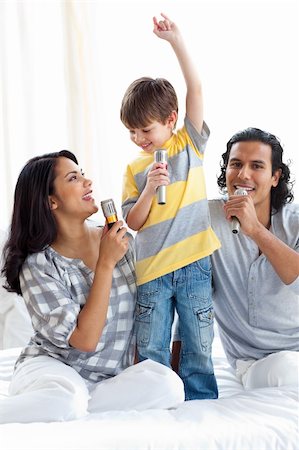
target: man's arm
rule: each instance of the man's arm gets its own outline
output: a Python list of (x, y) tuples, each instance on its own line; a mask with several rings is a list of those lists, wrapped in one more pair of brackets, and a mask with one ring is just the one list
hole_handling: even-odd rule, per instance
[(236, 216), (240, 222), (241, 226), (242, 232), (251, 238), (256, 243), (260, 250), (267, 258), (282, 281), (287, 285), (292, 283), (299, 275), (299, 254), (275, 236), (258, 219), (253, 201), (249, 196), (243, 196), (241, 197), (236, 197), (228, 200), (224, 207), (226, 214), (226, 218), (229, 219), (233, 216)]
[(250, 236), (256, 243), (261, 251), (267, 258), (282, 281), (287, 285), (293, 283), (299, 275), (299, 254), (283, 242), (261, 224), (259, 224)]
[(198, 132), (201, 133), (203, 122), (203, 99), (201, 82), (198, 75), (195, 67), (190, 57), (180, 32), (176, 24), (169, 19), (165, 14), (161, 13), (164, 20), (158, 21), (155, 16), (153, 19), (154, 23), (154, 32), (158, 37), (167, 41), (170, 43), (176, 55), (182, 71), (185, 81), (187, 90), (186, 95), (186, 114)]

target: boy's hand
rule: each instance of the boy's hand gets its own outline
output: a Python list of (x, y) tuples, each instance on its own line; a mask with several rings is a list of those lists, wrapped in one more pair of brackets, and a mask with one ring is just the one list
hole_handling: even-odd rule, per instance
[(154, 28), (153, 32), (160, 38), (172, 43), (180, 34), (179, 30), (175, 23), (170, 20), (164, 13), (161, 13), (161, 16), (165, 19), (163, 20), (158, 21), (156, 17), (153, 17)]
[(197, 73), (197, 70), (192, 61), (189, 55), (182, 36), (179, 29), (176, 24), (169, 19), (164, 13), (161, 13), (163, 20), (158, 21), (156, 17), (153, 18), (154, 25), (154, 29), (153, 31), (156, 36), (169, 42), (175, 53), (181, 68), (185, 81), (187, 90), (186, 95), (186, 114), (198, 132), (201, 133), (203, 124), (203, 100), (201, 83)]
[(167, 169), (164, 164), (158, 163), (154, 163), (147, 177), (147, 182), (145, 188), (146, 193), (152, 196), (156, 195), (157, 188), (162, 185), (166, 186), (170, 184), (169, 174)]

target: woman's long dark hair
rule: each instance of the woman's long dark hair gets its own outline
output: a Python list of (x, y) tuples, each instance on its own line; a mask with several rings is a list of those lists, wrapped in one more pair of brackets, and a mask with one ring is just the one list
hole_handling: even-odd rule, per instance
[(34, 157), (28, 161), (22, 170), (18, 178), (14, 195), (14, 204), (9, 236), (3, 251), (4, 261), (2, 272), (6, 279), (6, 285), (4, 286), (8, 291), (17, 293), (21, 295), (19, 275), (22, 266), (27, 256), (40, 251), (49, 245), (55, 240), (57, 233), (56, 223), (50, 208), (49, 199), (49, 195), (54, 193), (55, 168), (59, 157), (65, 157), (73, 161), (78, 164), (77, 160), (74, 154), (66, 150), (47, 154), (40, 156)]
[(231, 149), (234, 144), (239, 142), (254, 141), (261, 142), (270, 146), (272, 150), (272, 176), (277, 170), (281, 169), (281, 173), (277, 187), (271, 187), (271, 211), (273, 215), (278, 212), (284, 204), (292, 202), (294, 198), (292, 191), (294, 182), (290, 180), (290, 171), (288, 165), (282, 162), (283, 149), (278, 139), (274, 135), (256, 128), (248, 128), (237, 133), (228, 141), (226, 152), (222, 154), (221, 173), (217, 179), (217, 183), (221, 190), (221, 192), (225, 192), (226, 188), (226, 171)]

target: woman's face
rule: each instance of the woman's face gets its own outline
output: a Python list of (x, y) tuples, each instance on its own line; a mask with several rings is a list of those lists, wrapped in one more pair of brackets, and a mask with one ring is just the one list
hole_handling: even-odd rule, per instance
[(85, 219), (99, 210), (92, 195), (92, 181), (86, 178), (77, 164), (70, 159), (63, 157), (58, 157), (55, 169), (54, 194), (49, 197), (51, 208), (56, 218), (64, 216), (71, 218), (72, 216), (78, 219), (81, 218)]

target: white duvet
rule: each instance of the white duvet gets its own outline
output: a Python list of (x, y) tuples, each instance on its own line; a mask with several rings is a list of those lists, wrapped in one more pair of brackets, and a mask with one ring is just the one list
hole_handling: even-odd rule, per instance
[[(67, 422), (18, 424), (10, 424), (0, 425), (0, 450), (141, 450), (145, 449), (170, 450), (297, 450), (299, 441), (298, 432), (298, 391), (294, 388), (268, 388), (245, 391), (237, 379), (222, 353), (219, 338), (215, 338), (213, 353), (215, 371), (218, 382), (220, 396), (218, 400), (198, 400), (186, 402), (176, 409), (170, 410), (150, 410), (142, 412), (132, 411), (116, 411), (89, 415), (83, 419)], [(7, 390), (15, 359), (20, 352), (20, 348), (0, 350), (0, 400), (7, 395)]]

